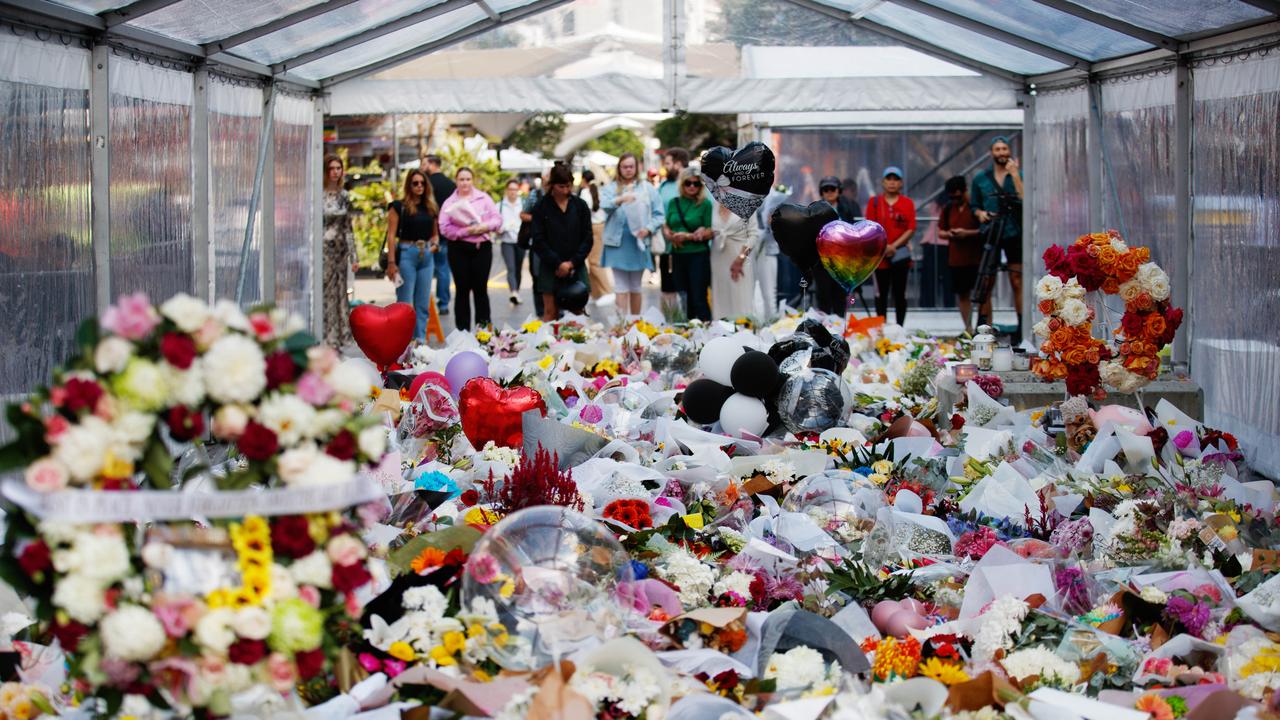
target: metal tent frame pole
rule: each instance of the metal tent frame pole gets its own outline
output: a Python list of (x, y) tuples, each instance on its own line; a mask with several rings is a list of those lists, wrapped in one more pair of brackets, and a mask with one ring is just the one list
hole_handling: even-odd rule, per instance
[[(277, 91), (272, 83), (265, 88), (266, 98), (262, 129), (260, 136), (252, 191), (248, 208), (248, 217), (239, 260), (235, 299), (238, 305), (243, 305), (246, 287), (248, 262), (258, 211), (263, 199), (264, 176), (273, 145), (274, 113)], [(260, 253), (260, 267), (264, 268), (265, 281), (266, 254), (265, 211), (264, 212), (264, 239)]]

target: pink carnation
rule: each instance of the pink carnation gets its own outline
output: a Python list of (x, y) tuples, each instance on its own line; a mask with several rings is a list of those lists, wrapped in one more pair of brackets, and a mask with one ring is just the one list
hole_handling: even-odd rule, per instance
[(143, 291), (134, 294), (121, 296), (115, 305), (108, 308), (102, 318), (102, 326), (112, 333), (131, 340), (143, 340), (162, 320)]
[(319, 407), (327, 404), (334, 394), (332, 387), (319, 375), (313, 372), (306, 372), (298, 381), (296, 389), (299, 397), (311, 405)]

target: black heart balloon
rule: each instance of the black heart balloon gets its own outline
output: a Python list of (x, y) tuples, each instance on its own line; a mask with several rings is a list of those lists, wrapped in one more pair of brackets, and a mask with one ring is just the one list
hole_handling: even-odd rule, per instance
[(757, 141), (734, 151), (724, 147), (715, 147), (702, 155), (700, 172), (708, 189), (717, 202), (723, 205), (736, 215), (744, 219), (750, 218), (761, 205), (773, 185), (775, 170), (775, 157), (768, 147)]
[(827, 202), (820, 200), (805, 206), (788, 203), (780, 205), (771, 215), (771, 230), (780, 250), (785, 254), (802, 270), (808, 271), (820, 262), (816, 242), (820, 230), (828, 223), (838, 219), (837, 211)]

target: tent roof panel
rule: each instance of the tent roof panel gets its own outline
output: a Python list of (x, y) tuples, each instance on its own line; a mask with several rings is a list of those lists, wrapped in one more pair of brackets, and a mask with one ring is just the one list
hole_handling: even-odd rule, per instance
[(742, 48), (742, 74), (746, 77), (773, 78), (874, 77), (904, 76), (976, 76), (978, 73), (906, 47), (894, 46), (784, 47), (769, 47), (747, 46)]
[(53, 0), (56, 4), (93, 14), (97, 14), (122, 7), (129, 4), (132, 0)]
[(884, 3), (875, 7), (865, 14), (866, 18), (936, 46), (945, 48), (990, 65), (1007, 69), (1023, 75), (1042, 74), (1064, 69), (1067, 65), (975, 32), (906, 8)]
[[(445, 0), (360, 0), (355, 3), (304, 21), (236, 47), (231, 52), (251, 60), (265, 64), (275, 64), (353, 36), (359, 33), (430, 7), (441, 5)], [(387, 41), (382, 37), (374, 46)]]
[(1150, 44), (1048, 7), (1020, 0), (924, 0), (927, 4), (946, 9), (995, 27), (999, 27), (1038, 42), (1090, 60), (1098, 60), (1140, 52), (1153, 48)]
[(1227, 28), (1241, 23), (1259, 21), (1268, 17), (1268, 12), (1239, 0), (1072, 0), (1076, 5), (1172, 36), (1183, 37)]
[(200, 44), (231, 36), (246, 28), (265, 24), (279, 17), (317, 4), (324, 0), (183, 0), (175, 4), (147, 14), (127, 24), (194, 44)]

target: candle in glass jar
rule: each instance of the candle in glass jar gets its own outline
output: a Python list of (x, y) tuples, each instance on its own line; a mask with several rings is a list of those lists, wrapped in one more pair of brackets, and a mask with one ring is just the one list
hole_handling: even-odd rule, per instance
[(993, 370), (999, 372), (1006, 372), (1012, 370), (1013, 358), (1013, 353), (1011, 349), (1007, 347), (999, 347), (994, 350), (992, 360)]
[(971, 364), (957, 364), (954, 368), (955, 379), (959, 385), (963, 386), (969, 381), (978, 375), (978, 369), (977, 365)]

